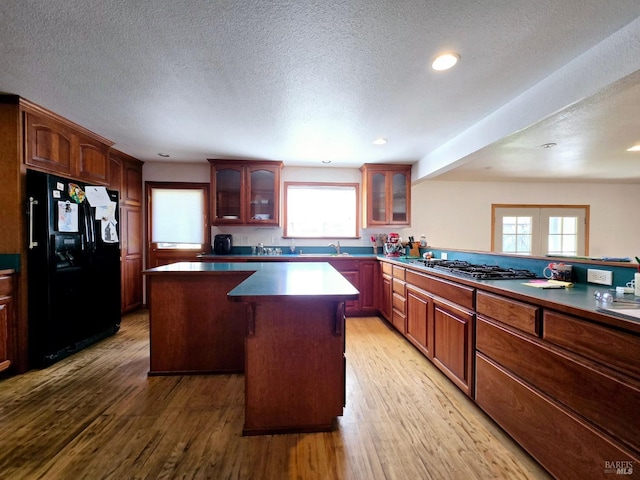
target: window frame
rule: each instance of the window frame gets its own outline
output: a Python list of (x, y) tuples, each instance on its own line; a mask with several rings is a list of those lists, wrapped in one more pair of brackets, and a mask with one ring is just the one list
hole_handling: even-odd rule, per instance
[[(296, 239), (357, 239), (361, 238), (360, 221), (361, 203), (359, 184), (352, 182), (317, 182), (295, 181), (284, 182), (283, 189), (283, 238)], [(288, 186), (329, 187), (349, 187), (354, 189), (355, 197), (355, 232), (354, 236), (298, 236), (290, 234), (288, 230)]]
[[(183, 258), (195, 258), (198, 254), (208, 252), (211, 244), (211, 228), (209, 219), (210, 197), (209, 193), (210, 189), (209, 183), (182, 182), (145, 182), (145, 193), (146, 199), (145, 206), (146, 228), (147, 260), (147, 268), (157, 266), (159, 257), (175, 258), (177, 261)], [(151, 242), (153, 229), (153, 219), (152, 189), (181, 190), (203, 190), (203, 219), (204, 225), (203, 234), (203, 243), (197, 248), (175, 248), (167, 247), (159, 248), (156, 243)], [(167, 263), (164, 260), (160, 263)]]
[[(554, 216), (571, 216), (567, 214), (572, 210), (578, 210), (584, 213), (583, 235), (584, 237), (584, 252), (580, 251), (580, 245), (578, 245), (578, 251), (577, 256), (589, 256), (590, 205), (528, 204), (492, 204), (491, 209), (491, 252), (505, 253), (498, 250), (497, 247), (503, 244), (497, 237), (498, 220), (505, 216), (524, 216), (528, 212), (537, 211), (537, 214), (533, 214), (532, 250), (532, 254), (518, 253), (513, 255), (542, 256), (547, 255), (546, 251), (548, 248), (548, 218)], [(512, 209), (513, 213), (499, 215), (499, 209)], [(536, 252), (535, 247), (536, 244), (544, 248), (544, 252)], [(580, 231), (580, 224), (578, 228)]]

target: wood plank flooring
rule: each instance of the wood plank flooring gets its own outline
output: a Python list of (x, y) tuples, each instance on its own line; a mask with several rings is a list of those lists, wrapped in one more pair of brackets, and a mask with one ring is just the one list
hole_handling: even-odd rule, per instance
[(375, 318), (347, 318), (347, 405), (333, 432), (327, 433), (242, 437), (244, 390), (243, 375), (149, 377), (148, 314), (143, 310), (124, 317), (120, 333), (50, 367), (0, 381), (0, 479), (8, 479), (302, 479), (448, 479), (549, 479), (548, 475), (425, 358), (382, 320)]

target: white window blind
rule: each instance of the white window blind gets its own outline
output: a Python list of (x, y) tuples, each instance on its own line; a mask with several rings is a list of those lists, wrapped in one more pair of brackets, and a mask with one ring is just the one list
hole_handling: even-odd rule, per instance
[(205, 241), (205, 236), (203, 216), (205, 209), (205, 197), (203, 189), (178, 189), (154, 188), (151, 191), (152, 213), (152, 223), (151, 242), (173, 247), (191, 245), (202, 245)]

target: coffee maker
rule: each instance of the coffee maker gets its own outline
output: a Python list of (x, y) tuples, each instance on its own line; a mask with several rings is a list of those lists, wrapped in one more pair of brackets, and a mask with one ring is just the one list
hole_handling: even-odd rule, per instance
[(231, 254), (232, 246), (232, 234), (216, 234), (214, 238), (213, 250), (216, 255), (227, 255)]

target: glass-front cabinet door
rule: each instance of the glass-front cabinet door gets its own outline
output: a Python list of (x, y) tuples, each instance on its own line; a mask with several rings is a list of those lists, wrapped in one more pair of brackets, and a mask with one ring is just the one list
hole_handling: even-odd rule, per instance
[(361, 167), (363, 188), (363, 227), (386, 226), (410, 226), (410, 193), (411, 165), (381, 164), (366, 164)]
[(251, 222), (256, 221), (273, 221), (276, 217), (276, 193), (277, 195), (276, 173), (273, 169), (269, 169), (261, 167), (251, 167), (248, 169), (249, 181), (249, 219)]
[(371, 179), (371, 221), (377, 223), (386, 224), (386, 214), (387, 210), (386, 205), (386, 201), (387, 197), (386, 192), (386, 182), (387, 176), (386, 172), (372, 172)]
[(407, 201), (407, 186), (408, 182), (407, 175), (401, 172), (394, 173), (391, 177), (391, 198), (392, 202), (391, 219), (391, 224), (409, 224), (408, 213), (409, 208)]
[(215, 222), (220, 221), (224, 223), (240, 223), (242, 220), (242, 169), (237, 167), (223, 167), (215, 169)]
[(282, 167), (282, 162), (274, 161), (224, 160), (208, 159), (211, 165), (212, 207), (213, 217), (211, 222), (215, 225), (223, 225), (227, 224), (240, 225), (279, 225), (280, 172)]

